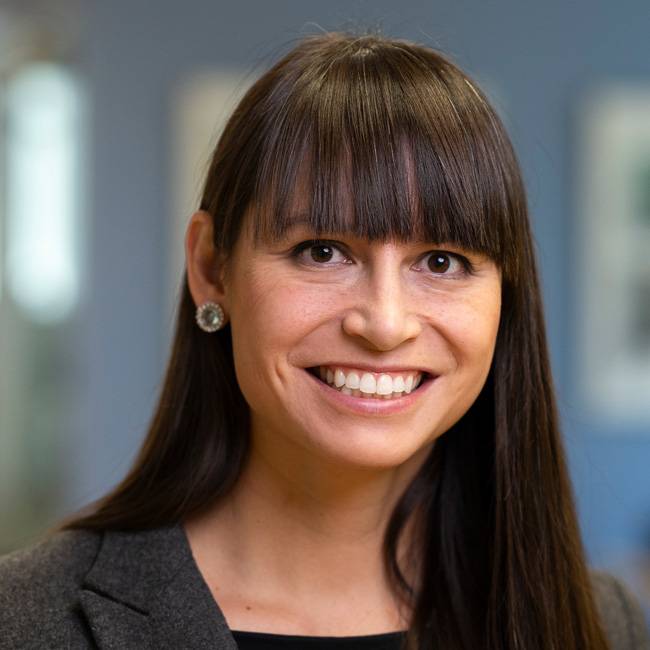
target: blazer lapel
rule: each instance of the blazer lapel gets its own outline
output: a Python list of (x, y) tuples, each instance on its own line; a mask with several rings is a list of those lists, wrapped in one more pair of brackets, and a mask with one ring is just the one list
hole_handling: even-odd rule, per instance
[(80, 596), (80, 602), (97, 645), (102, 650), (117, 649), (132, 650), (185, 648), (191, 650), (210, 648), (220, 650), (236, 650), (237, 646), (222, 613), (215, 602), (195, 563), (183, 529), (180, 525), (146, 531), (125, 532), (107, 531), (94, 564), (86, 576)]
[(81, 591), (80, 602), (88, 621), (90, 629), (98, 647), (102, 650), (120, 648), (129, 649), (141, 648), (145, 650), (153, 649), (150, 622), (149, 617), (144, 613), (138, 612), (127, 605), (113, 600), (108, 596), (97, 593), (90, 589), (86, 589)]

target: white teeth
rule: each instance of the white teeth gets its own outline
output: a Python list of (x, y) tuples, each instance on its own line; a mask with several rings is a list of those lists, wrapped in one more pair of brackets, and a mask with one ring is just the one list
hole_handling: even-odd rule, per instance
[(388, 395), (392, 394), (393, 390), (393, 380), (389, 375), (381, 374), (377, 382), (376, 390), (377, 394), (382, 395)]
[(360, 383), (359, 390), (364, 393), (371, 394), (376, 392), (376, 381), (373, 375), (369, 373), (364, 373), (361, 379)]
[(384, 373), (377, 377), (371, 373), (358, 373), (352, 370), (346, 375), (343, 369), (320, 366), (317, 373), (323, 381), (347, 395), (358, 397), (368, 397), (373, 396), (377, 398), (390, 399), (399, 397), (404, 393), (408, 394), (419, 386), (423, 378), (423, 373), (410, 374), (405, 377), (398, 375), (394, 377)]
[(357, 373), (353, 372), (347, 375), (345, 382), (345, 386), (353, 390), (359, 389), (360, 383), (360, 379)]

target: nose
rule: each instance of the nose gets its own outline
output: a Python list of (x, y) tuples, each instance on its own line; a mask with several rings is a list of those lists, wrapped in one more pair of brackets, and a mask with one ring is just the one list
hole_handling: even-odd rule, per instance
[(345, 314), (342, 324), (343, 330), (350, 336), (363, 339), (366, 346), (379, 351), (388, 351), (396, 348), (405, 341), (415, 339), (421, 331), (423, 325), (414, 310), (414, 305), (402, 278), (400, 270), (386, 262), (381, 264), (377, 272), (369, 273), (359, 286), (358, 300), (355, 306)]

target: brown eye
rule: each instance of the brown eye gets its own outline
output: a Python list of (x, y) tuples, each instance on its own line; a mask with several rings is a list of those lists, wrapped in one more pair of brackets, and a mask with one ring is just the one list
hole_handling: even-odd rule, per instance
[(429, 269), (435, 273), (445, 273), (449, 268), (451, 264), (450, 257), (449, 255), (442, 253), (433, 253), (429, 259), (429, 264), (428, 262)]
[(329, 268), (335, 266), (348, 262), (347, 256), (342, 252), (341, 246), (327, 241), (310, 240), (299, 243), (291, 252), (291, 256), (303, 264), (314, 268), (319, 267)]
[(310, 247), (311, 256), (312, 260), (319, 263), (326, 262), (330, 261), (333, 255), (333, 248), (326, 244), (317, 244)]
[(434, 275), (443, 278), (451, 279), (454, 278), (462, 278), (472, 274), (474, 270), (472, 265), (468, 259), (461, 255), (441, 250), (432, 251), (426, 255), (426, 262), (428, 270)]

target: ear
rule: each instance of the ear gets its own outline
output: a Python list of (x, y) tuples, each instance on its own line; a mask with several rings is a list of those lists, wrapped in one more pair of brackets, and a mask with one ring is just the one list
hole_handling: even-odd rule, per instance
[(211, 215), (204, 211), (198, 211), (191, 216), (186, 232), (185, 241), (185, 247), (187, 274), (189, 289), (196, 307), (207, 301), (212, 301), (221, 304), (227, 314), (229, 310), (226, 301), (226, 293), (223, 279), (225, 274), (222, 257), (217, 254), (213, 242), (213, 224)]

